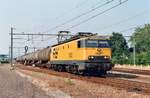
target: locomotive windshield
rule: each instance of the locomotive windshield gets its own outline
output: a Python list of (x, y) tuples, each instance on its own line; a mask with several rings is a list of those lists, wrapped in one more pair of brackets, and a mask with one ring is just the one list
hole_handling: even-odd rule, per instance
[(98, 48), (104, 48), (109, 47), (109, 43), (108, 40), (87, 40), (85, 43), (85, 47)]
[[(81, 47), (94, 48), (109, 48), (110, 47), (109, 42), (108, 40), (83, 40), (79, 42), (78, 41), (78, 46), (80, 46), (79, 49)], [(81, 45), (79, 45), (79, 44), (80, 44)]]
[(98, 41), (98, 47), (110, 47), (109, 42), (108, 40), (102, 40)]

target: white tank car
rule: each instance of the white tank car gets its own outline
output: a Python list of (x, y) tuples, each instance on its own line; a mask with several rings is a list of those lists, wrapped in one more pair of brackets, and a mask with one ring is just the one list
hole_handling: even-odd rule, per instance
[(39, 51), (38, 54), (38, 60), (46, 62), (47, 60), (47, 63), (50, 59), (50, 57), (51, 47), (46, 47), (48, 48), (45, 48)]

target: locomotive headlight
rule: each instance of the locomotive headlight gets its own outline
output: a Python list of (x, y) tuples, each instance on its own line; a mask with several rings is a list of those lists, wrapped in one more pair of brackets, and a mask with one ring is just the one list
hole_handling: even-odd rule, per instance
[(104, 56), (105, 59), (109, 59), (111, 57), (107, 56)]
[(94, 59), (93, 55), (92, 57), (91, 55), (91, 59)]
[(89, 60), (93, 60), (94, 58), (94, 56), (89, 56)]

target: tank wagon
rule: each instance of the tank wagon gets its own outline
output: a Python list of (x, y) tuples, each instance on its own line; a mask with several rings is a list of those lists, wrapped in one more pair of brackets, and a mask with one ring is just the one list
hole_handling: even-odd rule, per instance
[(50, 57), (51, 51), (51, 47), (46, 47), (48, 48), (45, 48), (39, 51), (38, 54), (38, 59), (37, 66), (39, 66), (48, 67), (49, 69), (50, 65)]
[(50, 53), (51, 49), (52, 48), (49, 47), (45, 48), (41, 50), (36, 51), (31, 53), (25, 54), (27, 55), (20, 56), (16, 58), (16, 61), (21, 63), (25, 65), (32, 65), (33, 64), (37, 66), (42, 66), (42, 64), (48, 64), (50, 60)]
[(78, 33), (78, 35), (74, 36), (69, 39), (59, 43), (35, 52), (24, 55), (17, 58), (17, 62), (18, 62), (26, 64), (34, 64), (37, 66), (44, 65), (44, 66), (57, 71), (65, 71), (76, 74), (93, 73), (97, 73), (106, 74), (107, 71), (111, 70), (114, 65), (111, 62), (111, 49), (109, 45), (109, 38), (102, 36), (98, 36), (94, 34), (90, 33)]

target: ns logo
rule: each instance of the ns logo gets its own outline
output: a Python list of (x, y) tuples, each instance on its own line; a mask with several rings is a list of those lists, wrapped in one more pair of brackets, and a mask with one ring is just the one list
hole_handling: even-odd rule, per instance
[(103, 53), (102, 49), (98, 48), (97, 51), (98, 52), (95, 54), (100, 55)]

